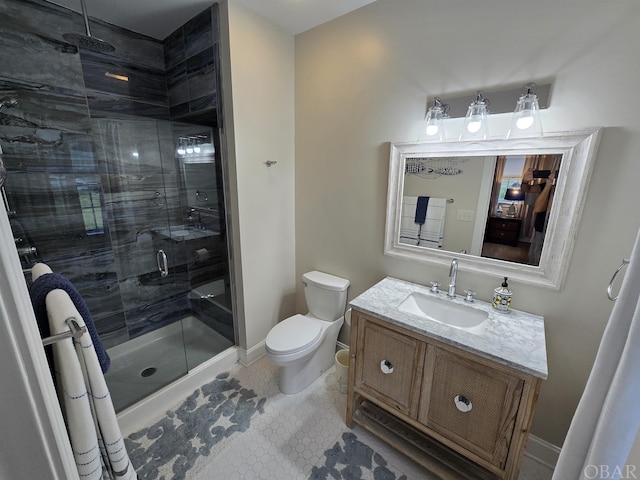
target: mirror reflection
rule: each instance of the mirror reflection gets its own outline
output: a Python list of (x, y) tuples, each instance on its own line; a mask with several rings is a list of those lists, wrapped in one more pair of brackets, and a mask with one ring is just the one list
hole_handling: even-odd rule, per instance
[(560, 289), (565, 278), (588, 186), (589, 177), (601, 130), (597, 129), (581, 132), (556, 132), (543, 137), (513, 140), (492, 139), (480, 142), (437, 142), (391, 143), (385, 234), (385, 255), (449, 267), (453, 258), (460, 258), (461, 269), (487, 276), (505, 276), (528, 284)]
[(562, 154), (531, 154), (433, 158), (422, 157), (406, 158), (405, 165), (399, 243), (455, 252), (538, 266), (555, 191), (555, 183), (562, 159)]

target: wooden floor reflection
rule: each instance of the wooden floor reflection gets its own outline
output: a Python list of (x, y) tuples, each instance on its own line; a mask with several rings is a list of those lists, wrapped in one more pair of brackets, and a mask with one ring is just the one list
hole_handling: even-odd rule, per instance
[(519, 242), (518, 246), (513, 246), (494, 243), (484, 242), (481, 255), (484, 257), (497, 259), (519, 263), (528, 264), (530, 243), (526, 242)]

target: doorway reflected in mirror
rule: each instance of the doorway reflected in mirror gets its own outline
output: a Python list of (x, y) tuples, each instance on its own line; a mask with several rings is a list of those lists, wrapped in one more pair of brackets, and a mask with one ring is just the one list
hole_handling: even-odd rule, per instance
[(485, 257), (538, 266), (555, 191), (555, 179), (561, 165), (562, 155), (552, 154), (550, 155), (503, 155), (497, 157), (492, 190), (481, 256)]

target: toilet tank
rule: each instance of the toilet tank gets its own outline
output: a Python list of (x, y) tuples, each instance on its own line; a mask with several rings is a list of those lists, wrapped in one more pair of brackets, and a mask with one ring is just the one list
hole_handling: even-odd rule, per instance
[(317, 271), (312, 271), (302, 275), (306, 302), (310, 313), (317, 318), (327, 321), (333, 321), (339, 319), (344, 313), (346, 305), (347, 295), (347, 290), (350, 283), (348, 280), (329, 274)]

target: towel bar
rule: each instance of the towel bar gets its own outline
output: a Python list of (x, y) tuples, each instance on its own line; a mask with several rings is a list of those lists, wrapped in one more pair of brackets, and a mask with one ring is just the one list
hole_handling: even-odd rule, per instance
[(86, 327), (80, 327), (75, 317), (70, 317), (65, 320), (65, 323), (69, 326), (69, 331), (64, 332), (42, 339), (43, 346), (49, 345), (65, 339), (73, 337), (75, 339), (79, 339), (86, 331)]
[(611, 279), (607, 288), (607, 295), (609, 299), (609, 300), (614, 301), (618, 298), (618, 294), (614, 297), (612, 296), (612, 292), (613, 284), (618, 274), (626, 265), (630, 263), (630, 259), (623, 259), (622, 263), (617, 269), (614, 273)]

